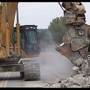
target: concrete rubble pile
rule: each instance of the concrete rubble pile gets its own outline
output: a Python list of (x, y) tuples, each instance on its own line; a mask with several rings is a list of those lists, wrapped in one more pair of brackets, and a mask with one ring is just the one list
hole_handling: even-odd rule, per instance
[(47, 88), (90, 88), (90, 67), (87, 60), (83, 59), (83, 61), (81, 65), (79, 66), (75, 66), (71, 69), (73, 69), (73, 71), (69, 77), (63, 80), (59, 80), (58, 82), (54, 83), (49, 83), (44, 87)]

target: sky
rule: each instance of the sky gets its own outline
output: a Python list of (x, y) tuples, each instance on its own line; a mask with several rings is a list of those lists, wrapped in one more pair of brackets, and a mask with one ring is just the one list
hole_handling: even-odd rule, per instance
[[(20, 25), (37, 25), (37, 28), (42, 29), (47, 29), (50, 24), (50, 23), (54, 18), (63, 16), (63, 12), (61, 8), (58, 3), (59, 2), (20, 2), (18, 3), (19, 13), (19, 21)], [(84, 6), (86, 11), (85, 16), (86, 14), (86, 22), (89, 26), (90, 24), (90, 11), (89, 13), (90, 7), (90, 2), (82, 2), (82, 3)], [(16, 23), (16, 16), (15, 18), (14, 27)]]

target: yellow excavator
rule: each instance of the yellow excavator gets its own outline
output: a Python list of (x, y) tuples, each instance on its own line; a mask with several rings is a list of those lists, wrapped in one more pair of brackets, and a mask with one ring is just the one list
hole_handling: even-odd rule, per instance
[[(37, 60), (31, 60), (30, 58), (34, 57), (38, 57), (40, 53), (39, 40), (39, 35), (37, 31), (37, 26), (35, 25), (21, 25), (21, 27), (19, 23), (18, 2), (1, 2), (0, 5), (0, 72), (4, 72), (8, 71), (13, 72), (19, 71), (20, 73), (21, 78), (23, 78), (25, 80), (39, 80), (40, 78), (40, 68), (39, 64)], [(15, 12), (16, 14), (17, 12), (17, 20), (16, 27), (14, 27)]]

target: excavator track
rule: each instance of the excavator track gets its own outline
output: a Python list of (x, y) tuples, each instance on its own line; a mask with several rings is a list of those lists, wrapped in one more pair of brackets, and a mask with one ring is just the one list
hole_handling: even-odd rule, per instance
[(23, 65), (23, 70), (25, 71), (21, 72), (20, 73), (21, 78), (22, 78), (26, 81), (39, 80), (40, 80), (40, 68), (39, 63), (34, 60), (24, 60), (22, 61)]

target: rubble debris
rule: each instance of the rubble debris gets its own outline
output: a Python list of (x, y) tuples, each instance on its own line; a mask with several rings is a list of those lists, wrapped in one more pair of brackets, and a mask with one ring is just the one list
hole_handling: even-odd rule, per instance
[[(57, 83), (50, 84), (50, 83), (48, 85), (47, 88), (90, 88), (90, 70), (89, 69), (90, 69), (90, 67), (89, 68), (88, 61), (87, 60), (83, 60), (84, 62), (81, 64), (81, 66), (78, 67), (78, 66), (75, 66), (72, 68), (74, 73), (75, 72), (75, 74), (73, 74), (73, 76), (71, 75), (65, 79), (63, 80), (58, 81)], [(77, 74), (76, 74), (77, 73)]]

